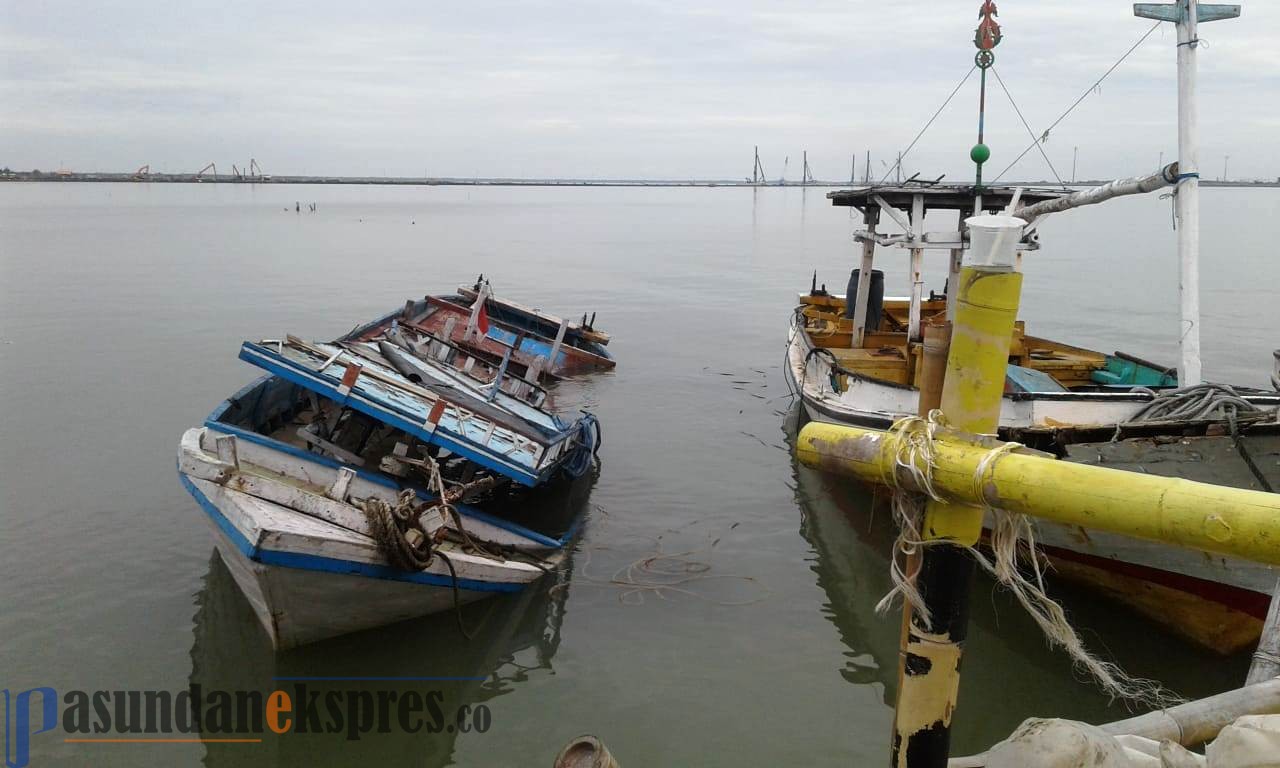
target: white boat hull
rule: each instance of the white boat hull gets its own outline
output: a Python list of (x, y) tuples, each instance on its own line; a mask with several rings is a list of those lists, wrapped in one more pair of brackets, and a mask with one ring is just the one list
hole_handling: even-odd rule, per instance
[[(361, 529), (365, 517), (354, 505), (355, 499), (376, 496), (393, 498), (396, 492), (360, 476), (351, 480), (338, 500), (314, 493), (315, 488), (331, 487), (341, 470), (325, 463), (240, 440), (235, 466), (205, 451), (205, 444), (220, 433), (197, 427), (184, 435), (179, 456), (180, 479), (197, 502), (214, 533), (217, 548), (276, 649), (286, 649), (324, 639), (442, 611), (493, 595), (520, 591), (561, 560), (564, 551), (546, 546), (557, 542), (523, 537), (519, 528), (493, 520), (466, 519), (473, 537), (489, 531), (493, 538), (528, 552), (539, 550), (540, 563), (500, 558), (451, 549), (446, 556), (437, 554), (423, 571), (404, 571), (390, 567), (374, 540)], [(292, 478), (294, 482), (281, 482), (273, 477)]]
[[(819, 354), (811, 354), (813, 348), (806, 335), (793, 324), (788, 344), (786, 374), (793, 390), (800, 393), (809, 419), (836, 424), (853, 424), (884, 429), (900, 418), (918, 413), (919, 392), (915, 388), (857, 376), (847, 376), (848, 386), (844, 391), (836, 391), (831, 383), (832, 366), (828, 359)], [(1002, 428), (1048, 427), (1066, 425), (1103, 425), (1124, 422), (1151, 399), (1144, 393), (1117, 392), (1065, 392), (1061, 393), (1029, 393), (1003, 397), (1000, 424)]]
[[(452, 609), (454, 598), (451, 586), (424, 584), (363, 576), (358, 573), (338, 573), (303, 568), (265, 564), (247, 555), (242, 544), (212, 518), (208, 518), (218, 551), (278, 651), (342, 635)], [(518, 586), (511, 589), (488, 591), (458, 590), (459, 603), (464, 604), (490, 596), (497, 591), (515, 591)], [(234, 503), (223, 496), (221, 504)]]

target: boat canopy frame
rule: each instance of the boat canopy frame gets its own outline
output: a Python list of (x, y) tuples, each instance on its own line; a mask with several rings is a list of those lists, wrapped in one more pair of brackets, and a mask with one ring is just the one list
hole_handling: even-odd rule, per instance
[[(963, 221), (967, 212), (972, 215), (1004, 211), (1017, 199), (1019, 205), (1029, 205), (1059, 198), (1070, 191), (1007, 186), (978, 188), (972, 185), (917, 184), (872, 185), (829, 192), (827, 196), (834, 206), (853, 207), (863, 215), (865, 228), (854, 232), (853, 239), (862, 245), (860, 274), (868, 277), (859, 281), (856, 297), (846, 297), (846, 302), (853, 301), (851, 348), (861, 348), (865, 338), (866, 313), (876, 245), (910, 250), (911, 285), (908, 328), (909, 341), (922, 342), (923, 258), (925, 249), (949, 251), (949, 286), (956, 286), (965, 251), (968, 247), (968, 233)], [(924, 218), (928, 212), (951, 209), (959, 213), (958, 229), (944, 232), (924, 232)], [(1037, 227), (1041, 217), (1034, 217), (1024, 229), (1018, 252), (1039, 249)], [(903, 230), (900, 234), (877, 233), (882, 212)], [(947, 292), (947, 315), (954, 318), (956, 289)]]

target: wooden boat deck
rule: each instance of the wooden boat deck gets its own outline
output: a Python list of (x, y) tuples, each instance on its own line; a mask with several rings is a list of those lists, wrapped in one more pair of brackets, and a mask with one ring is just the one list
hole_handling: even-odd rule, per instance
[[(884, 300), (879, 330), (866, 332), (862, 348), (852, 348), (853, 320), (843, 317), (845, 297), (836, 295), (806, 295), (801, 297), (800, 313), (804, 319), (804, 330), (815, 347), (828, 351), (843, 370), (880, 381), (905, 386), (917, 386), (923, 348), (921, 342), (910, 342), (907, 333), (908, 299), (888, 298)], [(1011, 343), (1009, 363), (1048, 375), (1066, 389), (1098, 388), (1093, 374), (1106, 368), (1109, 357), (1102, 353), (1026, 334), (1025, 322), (1017, 321)], [(922, 317), (925, 324), (942, 321), (946, 310), (945, 298), (932, 297), (922, 302)]]

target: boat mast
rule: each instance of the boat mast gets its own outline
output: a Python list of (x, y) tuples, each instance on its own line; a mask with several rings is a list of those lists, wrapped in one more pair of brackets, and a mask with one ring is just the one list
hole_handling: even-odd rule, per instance
[(1002, 38), (1000, 27), (995, 18), (998, 14), (997, 8), (993, 0), (984, 0), (979, 12), (980, 23), (975, 31), (974, 43), (979, 50), (975, 57), (975, 65), (980, 69), (980, 94), (978, 120), (978, 135), (977, 142), (971, 150), (970, 156), (976, 167), (975, 178), (975, 199), (974, 214), (979, 216), (982, 212), (981, 193), (982, 189), (982, 166), (990, 157), (990, 150), (984, 142), (986, 75), (987, 71), (994, 63), (994, 54), (993, 50)]
[(1179, 385), (1185, 387), (1201, 383), (1199, 284), (1199, 223), (1198, 116), (1196, 98), (1198, 23), (1238, 17), (1241, 6), (1200, 4), (1195, 0), (1179, 0), (1172, 4), (1136, 3), (1133, 8), (1136, 16), (1175, 23), (1177, 32), (1178, 111), (1179, 171), (1174, 195), (1177, 226), (1177, 244), (1180, 267), (1180, 309), (1181, 319)]

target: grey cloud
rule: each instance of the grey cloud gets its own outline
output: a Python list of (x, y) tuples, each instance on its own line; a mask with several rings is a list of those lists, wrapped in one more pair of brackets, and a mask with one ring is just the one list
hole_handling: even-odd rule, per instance
[[(749, 171), (751, 146), (759, 143), (771, 175), (806, 148), (819, 175), (840, 176), (854, 152), (886, 159), (903, 148), (971, 64), (977, 2), (789, 2), (694, 0), (687, 2), (519, 2), (417, 3), (259, 2), (102, 4), (0, 0), (1, 165), (125, 170), (140, 165), (194, 170), (210, 160), (229, 165), (253, 155), (276, 173), (737, 177)], [(1001, 3), (1005, 38), (997, 52), (999, 71), (1036, 131), (1053, 119), (1148, 27), (1123, 3), (1083, 0), (1076, 2)], [(1202, 54), (1203, 163), (1230, 149), (1233, 170), (1258, 176), (1280, 175), (1271, 133), (1280, 118), (1280, 49), (1273, 43), (1280, 7), (1246, 3), (1244, 19), (1207, 25), (1201, 33), (1212, 43)], [(1161, 149), (1171, 158), (1176, 135), (1172, 28), (1157, 32), (1051, 136), (1045, 148), (1062, 172), (1079, 144), (1084, 176), (1146, 171)], [(957, 97), (905, 163), (912, 172), (968, 177), (967, 153), (976, 132), (976, 76)], [(988, 140), (1000, 168), (1027, 145), (1026, 131), (993, 82), (989, 95)], [(1026, 178), (1049, 175), (1036, 152), (1013, 173)]]

